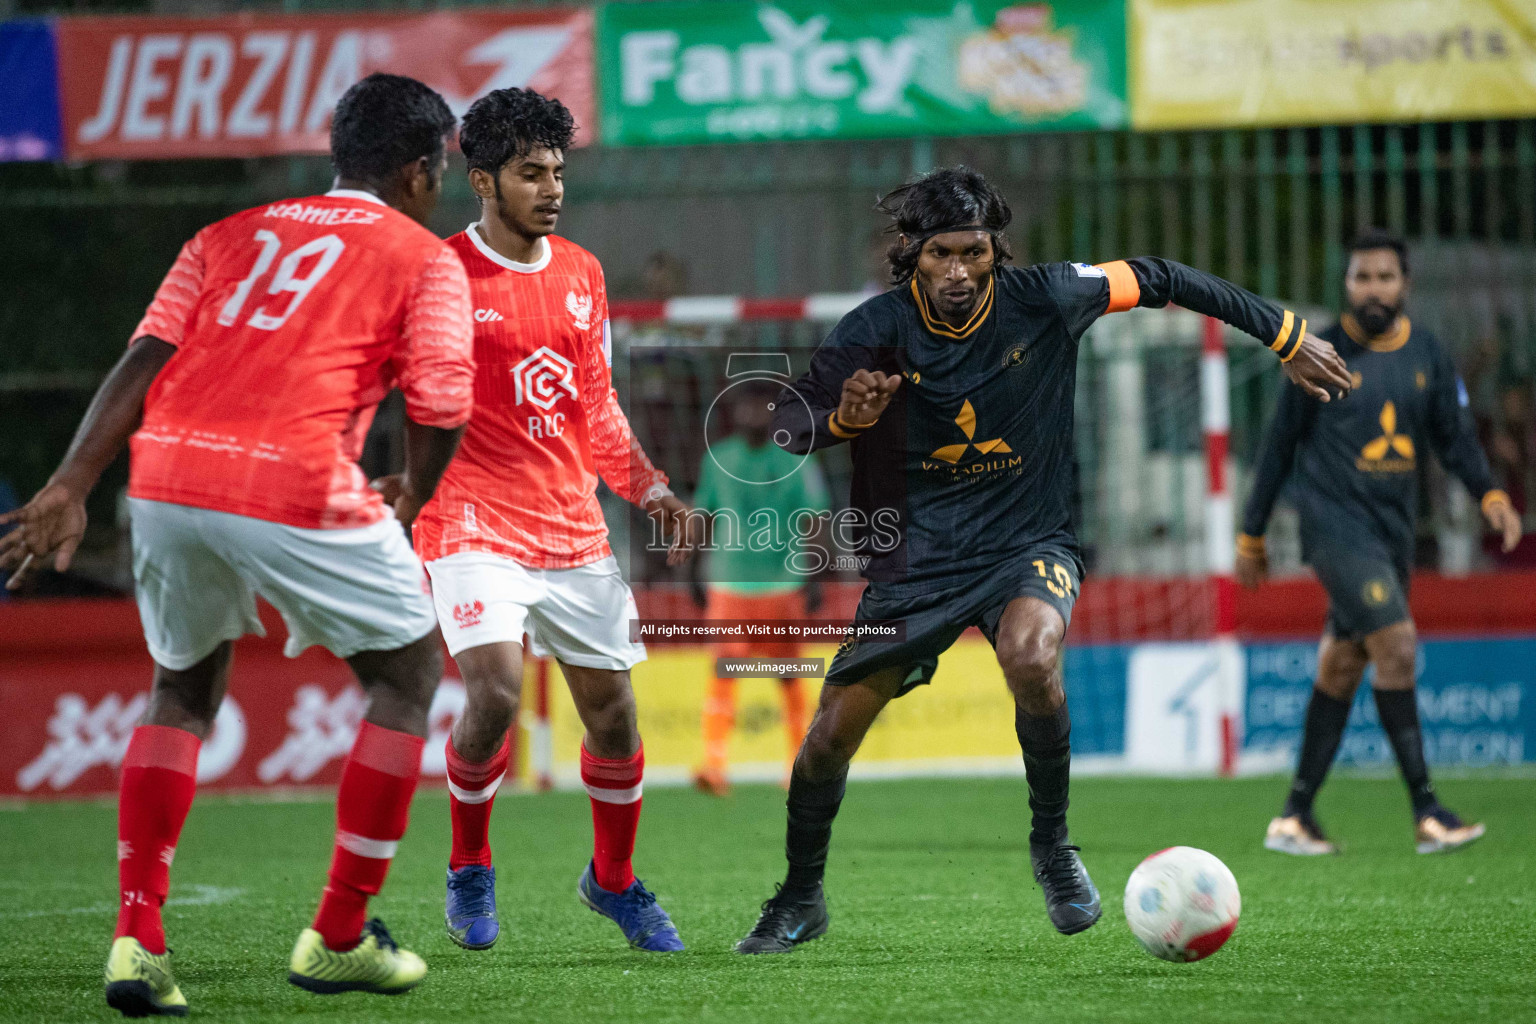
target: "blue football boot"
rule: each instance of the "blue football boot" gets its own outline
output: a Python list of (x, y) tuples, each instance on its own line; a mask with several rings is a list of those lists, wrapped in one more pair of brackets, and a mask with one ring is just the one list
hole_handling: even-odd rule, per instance
[(596, 883), (590, 861), (578, 882), (578, 896), (588, 908), (612, 920), (619, 925), (631, 947), (652, 952), (676, 952), (685, 949), (674, 924), (657, 902), (656, 897), (637, 879), (621, 893), (608, 892)]
[(494, 945), (499, 935), (499, 924), (496, 914), (495, 887), (495, 869), (487, 866), (469, 865), (457, 870), (450, 870), (447, 875), (447, 891), (445, 915), (446, 929), (453, 942), (468, 950), (484, 950)]

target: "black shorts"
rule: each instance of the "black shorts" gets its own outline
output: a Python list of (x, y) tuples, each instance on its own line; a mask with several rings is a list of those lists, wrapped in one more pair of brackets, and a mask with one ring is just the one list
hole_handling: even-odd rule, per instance
[(1330, 600), (1327, 630), (1330, 635), (1342, 640), (1358, 642), (1371, 633), (1411, 618), (1408, 601), (1410, 578), (1409, 566), (1381, 552), (1330, 546), (1309, 553), (1311, 563)]
[(978, 573), (944, 582), (939, 588), (915, 595), (911, 586), (869, 582), (858, 604), (854, 624), (876, 621), (901, 622), (904, 628), (902, 640), (856, 639), (843, 642), (828, 668), (825, 684), (848, 685), (895, 666), (905, 667), (906, 673), (897, 697), (931, 680), (940, 657), (970, 625), (978, 627), (995, 648), (999, 622), (1008, 603), (1020, 595), (1040, 598), (1057, 610), (1066, 626), (1070, 624), (1072, 610), (1080, 591), (1083, 569), (1078, 553), (1065, 546), (1053, 544), (1033, 547), (1007, 562)]

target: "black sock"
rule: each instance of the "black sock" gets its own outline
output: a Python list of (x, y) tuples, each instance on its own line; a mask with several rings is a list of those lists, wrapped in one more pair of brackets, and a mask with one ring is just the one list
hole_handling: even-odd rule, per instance
[(785, 891), (808, 895), (821, 886), (830, 844), (832, 826), (845, 792), (847, 773), (846, 765), (835, 778), (827, 782), (817, 783), (806, 780), (796, 771), (792, 771), (787, 801), (788, 821), (786, 839), (786, 851), (789, 867), (784, 886)]
[(1335, 759), (1350, 712), (1350, 702), (1339, 700), (1314, 687), (1307, 710), (1299, 759), (1295, 777), (1282, 814), (1286, 817), (1310, 813), (1314, 799)]
[(1031, 844), (1053, 844), (1063, 841), (1067, 834), (1066, 818), (1070, 772), (1070, 716), (1065, 701), (1058, 709), (1046, 716), (1031, 715), (1016, 707), (1015, 726), (1025, 765), (1032, 819)]
[(1415, 815), (1420, 816), (1436, 806), (1437, 799), (1430, 781), (1424, 754), (1422, 735), (1416, 705), (1416, 694), (1414, 690), (1389, 690), (1375, 689), (1373, 693), (1381, 724), (1393, 748), (1404, 781), (1407, 786)]

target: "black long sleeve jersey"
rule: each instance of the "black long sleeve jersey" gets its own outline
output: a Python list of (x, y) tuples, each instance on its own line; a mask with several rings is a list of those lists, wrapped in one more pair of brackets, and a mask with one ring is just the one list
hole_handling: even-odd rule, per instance
[[(1300, 346), (1306, 323), (1279, 307), (1211, 275), (1160, 258), (1141, 258), (1095, 266), (1071, 263), (999, 268), (990, 278), (970, 322), (959, 329), (939, 320), (914, 282), (872, 298), (845, 316), (814, 353), (808, 372), (779, 394), (772, 424), (776, 442), (794, 454), (852, 442), (851, 511), (832, 522), (833, 542), (865, 558), (864, 577), (920, 592), (942, 588), (1043, 542), (1077, 544), (1070, 527), (1075, 379), (1079, 339), (1105, 313), (1172, 303), (1213, 316), (1250, 333), (1287, 357)], [(864, 429), (853, 429), (836, 418), (844, 381), (860, 369), (901, 375), (902, 382), (878, 422)]]
[(1495, 487), (1469, 411), (1466, 391), (1450, 360), (1433, 335), (1400, 316), (1396, 328), (1383, 338), (1370, 339), (1347, 317), (1319, 335), (1333, 344), (1350, 368), (1357, 387), (1347, 401), (1321, 404), (1292, 388), (1283, 389), (1263, 441), (1243, 519), (1243, 533), (1262, 537), (1281, 489), (1289, 480), (1291, 497), (1299, 512), (1304, 556), (1310, 561), (1338, 545), (1387, 556), (1397, 565), (1412, 565), (1418, 495), (1418, 458), (1429, 449), (1481, 502)]

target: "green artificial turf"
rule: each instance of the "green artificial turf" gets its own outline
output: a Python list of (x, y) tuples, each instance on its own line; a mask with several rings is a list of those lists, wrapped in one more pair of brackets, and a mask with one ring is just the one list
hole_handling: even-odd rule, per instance
[[(1104, 918), (1095, 929), (1070, 939), (1052, 932), (1027, 867), (1025, 791), (1021, 779), (854, 782), (836, 826), (829, 880), (831, 934), (788, 955), (748, 958), (730, 952), (782, 872), (783, 794), (772, 787), (742, 787), (726, 801), (666, 788), (647, 792), (636, 864), (678, 924), (689, 951), (668, 957), (629, 951), (613, 925), (579, 905), (573, 889), (588, 852), (590, 823), (584, 794), (507, 795), (498, 801), (493, 826), (503, 933), (493, 951), (471, 954), (450, 944), (441, 925), (448, 824), (445, 795), (423, 792), (378, 910), (401, 943), (425, 956), (431, 970), (421, 988), (400, 998), (311, 996), (285, 983), (287, 955), (322, 886), (333, 823), (328, 802), (270, 803), (205, 798), (194, 808), (179, 847), (166, 919), (177, 972), (195, 1019), (214, 1021), (389, 1021), (584, 1024), (670, 1022), (1151, 1022), (1532, 1020), (1536, 1008), (1536, 780), (1454, 779), (1441, 786), (1447, 803), (1491, 826), (1482, 843), (1446, 857), (1415, 856), (1404, 794), (1396, 781), (1341, 778), (1329, 782), (1318, 811), (1347, 851), (1338, 858), (1301, 860), (1266, 853), (1259, 838), (1285, 787), (1281, 780), (1199, 781), (1082, 779), (1073, 786), (1072, 829), (1104, 897)], [(0, 1021), (109, 1020), (100, 978), (115, 915), (114, 809), (98, 802), (0, 810)], [(1120, 893), (1140, 858), (1174, 843), (1204, 847), (1227, 861), (1243, 890), (1243, 917), (1234, 939), (1211, 960), (1191, 965), (1166, 964), (1141, 953), (1123, 924)]]

